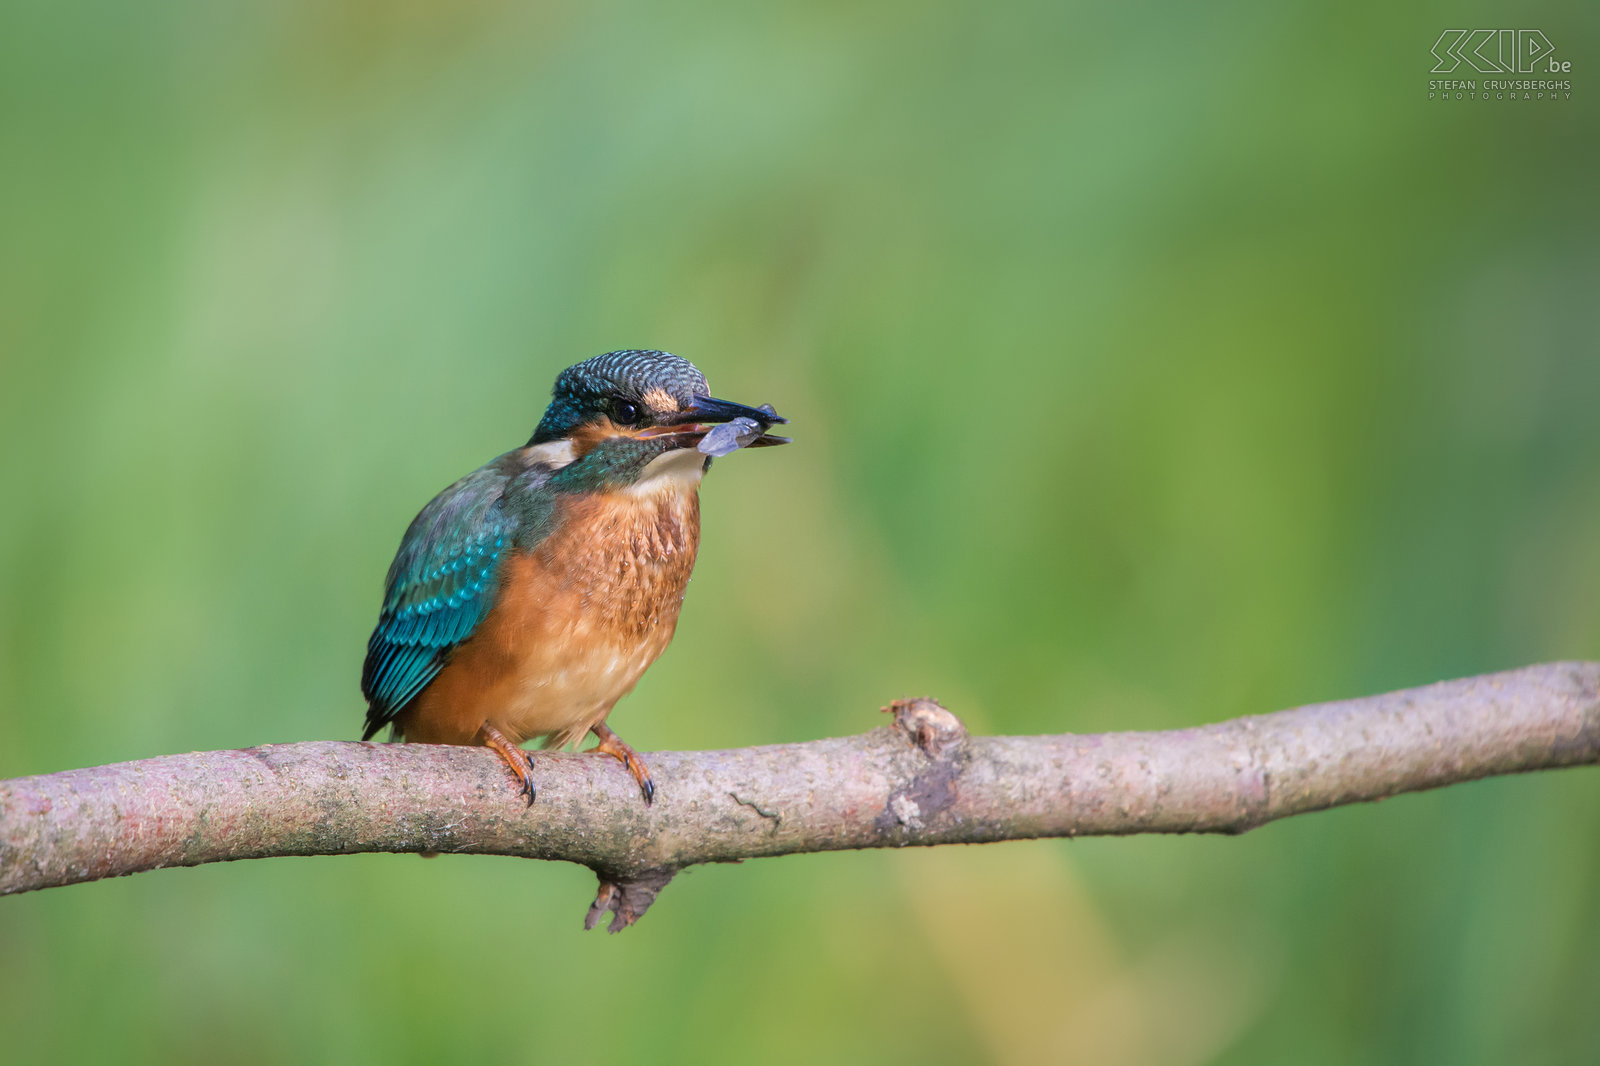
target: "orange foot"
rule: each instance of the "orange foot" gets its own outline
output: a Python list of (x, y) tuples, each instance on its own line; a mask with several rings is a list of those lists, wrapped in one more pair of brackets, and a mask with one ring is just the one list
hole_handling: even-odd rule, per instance
[(605, 724), (601, 721), (590, 729), (600, 741), (594, 751), (610, 755), (622, 762), (638, 781), (646, 804), (652, 804), (655, 791), (655, 787), (646, 766), (635, 751)]
[(483, 744), (495, 751), (506, 763), (520, 784), (520, 794), (526, 797), (528, 806), (532, 807), (537, 793), (533, 780), (533, 767), (530, 753), (512, 742), (491, 725), (485, 723), (480, 728), (478, 735)]

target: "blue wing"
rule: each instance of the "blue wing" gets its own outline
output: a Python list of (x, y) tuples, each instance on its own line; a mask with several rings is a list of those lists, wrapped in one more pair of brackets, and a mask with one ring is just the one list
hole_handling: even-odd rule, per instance
[(432, 500), (411, 523), (388, 573), (385, 598), (377, 626), (370, 638), (361, 683), (369, 705), (363, 739), (368, 739), (389, 722), (443, 669), (450, 651), (473, 633), (494, 604), (501, 567), (510, 550), (517, 523), (504, 498), (509, 479), (494, 462), (450, 486)]

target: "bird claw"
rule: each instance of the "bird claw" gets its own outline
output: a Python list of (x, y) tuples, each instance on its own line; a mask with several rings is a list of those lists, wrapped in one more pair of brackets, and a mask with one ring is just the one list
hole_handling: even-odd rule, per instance
[(491, 725), (485, 723), (479, 730), (484, 744), (496, 752), (506, 764), (519, 783), (518, 794), (525, 797), (527, 806), (531, 808), (535, 802), (537, 791), (533, 778), (532, 754), (512, 742)]
[(622, 763), (632, 774), (638, 783), (646, 805), (652, 805), (656, 791), (656, 787), (647, 768), (636, 752), (611, 729), (602, 722), (590, 728), (600, 741), (594, 751), (612, 756)]

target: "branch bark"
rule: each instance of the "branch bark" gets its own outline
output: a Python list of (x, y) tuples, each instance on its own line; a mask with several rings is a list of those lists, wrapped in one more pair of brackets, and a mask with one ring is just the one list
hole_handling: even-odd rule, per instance
[(648, 760), (660, 788), (655, 805), (646, 808), (630, 775), (609, 756), (537, 754), (538, 803), (525, 808), (499, 758), (483, 748), (315, 742), (170, 756), (0, 782), (0, 895), (168, 867), (268, 856), (401, 852), (504, 854), (581, 863), (596, 872), (602, 885), (585, 923), (590, 927), (610, 911), (612, 932), (634, 922), (676, 872), (690, 865), (802, 852), (1085, 835), (1243, 831), (1290, 815), (1505, 773), (1600, 763), (1600, 663), (1567, 661), (1183, 730), (1082, 735), (969, 737), (955, 716), (929, 699), (897, 702), (894, 723), (859, 736), (727, 751), (654, 753)]

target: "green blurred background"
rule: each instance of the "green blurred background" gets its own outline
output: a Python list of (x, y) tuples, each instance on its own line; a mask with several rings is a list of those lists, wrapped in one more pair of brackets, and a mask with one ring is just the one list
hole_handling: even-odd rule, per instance
[[(775, 404), (792, 419), (795, 447), (722, 462), (706, 487), (703, 553), (674, 646), (612, 720), (641, 749), (739, 746), (867, 730), (894, 696), (933, 693), (985, 732), (1168, 728), (1600, 651), (1600, 121), (1600, 8), (1592, 4), (1193, 4), (276, 2), (89, 4), (12, 0), (0, 25), (0, 777), (265, 741), (356, 737), (360, 662), (388, 560), (408, 519), (439, 487), (528, 436), (561, 366), (615, 346), (662, 346), (696, 360), (721, 395)], [(1146, 838), (801, 857), (690, 871), (623, 937), (579, 931), (593, 879), (581, 868), (482, 857), (293, 859), (172, 871), (0, 900), (0, 1032), (6, 1061), (273, 1062), (1560, 1063), (1600, 1054), (1600, 775), (1573, 771), (1481, 783), (1283, 822), (1238, 839)], [(1427, 102), (1428, 48), (1446, 26), (1540, 26), (1575, 70), (1569, 102)]]

